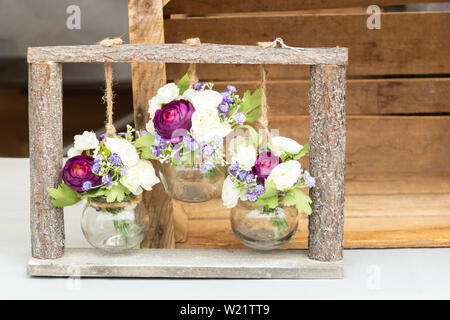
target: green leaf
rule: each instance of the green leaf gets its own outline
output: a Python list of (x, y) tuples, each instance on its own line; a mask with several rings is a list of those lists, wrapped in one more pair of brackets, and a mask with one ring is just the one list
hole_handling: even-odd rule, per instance
[(262, 111), (260, 106), (251, 111), (251, 113), (246, 115), (246, 122), (251, 123), (255, 122), (259, 117)]
[(125, 196), (126, 195), (130, 194), (130, 191), (125, 187), (121, 184), (120, 183), (118, 184), (113, 186), (106, 192), (105, 193), (106, 197), (106, 201), (109, 203), (116, 202), (120, 202), (124, 200)]
[(134, 145), (140, 154), (141, 158), (144, 159), (156, 159), (156, 158), (152, 153), (152, 147), (155, 143), (154, 139), (154, 135), (150, 134), (144, 134), (146, 135), (141, 135), (135, 140)]
[(262, 198), (266, 198), (276, 196), (274, 195), (278, 196), (279, 191), (278, 191), (274, 182), (272, 181), (268, 181), (266, 178), (265, 183), (265, 192), (259, 197)]
[(81, 195), (77, 192), (73, 190), (68, 186), (64, 183), (62, 183), (56, 188), (58, 189), (52, 188), (49, 189), (49, 193), (54, 199), (50, 202), (56, 207), (61, 207), (70, 206), (80, 201), (81, 199)]
[(240, 107), (239, 112), (243, 112), (245, 114), (249, 113), (255, 108), (261, 105), (261, 89), (256, 89), (252, 95), (248, 89), (244, 94), (243, 98), (243, 102), (241, 105), (241, 109)]
[(188, 89), (190, 84), (189, 78), (191, 71), (189, 67), (185, 75), (181, 78), (177, 84), (178, 87), (180, 92), (180, 96)]
[(309, 143), (308, 143), (306, 144), (305, 144), (301, 150), (297, 154), (293, 155), (293, 159), (296, 160), (300, 159), (300, 158), (309, 153)]
[(311, 209), (310, 205), (312, 201), (309, 196), (299, 189), (292, 189), (287, 192), (283, 200), (284, 204), (287, 206), (293, 206), (295, 205), (298, 211), (302, 211), (309, 215), (310, 213), (311, 215)]
[(254, 204), (257, 206), (266, 206), (270, 209), (273, 209), (277, 207), (278, 205), (278, 195), (273, 195), (275, 196), (267, 197), (259, 197), (257, 201)]

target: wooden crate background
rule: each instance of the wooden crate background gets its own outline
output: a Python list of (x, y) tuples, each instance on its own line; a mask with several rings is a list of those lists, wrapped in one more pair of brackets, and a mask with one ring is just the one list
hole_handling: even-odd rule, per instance
[[(345, 248), (448, 246), (450, 242), (450, 80), (450, 12), (382, 13), (380, 30), (369, 30), (366, 26), (366, 7), (373, 2), (360, 0), (336, 1), (327, 0), (315, 1), (210, 1), (200, 0), (182, 1), (172, 0), (165, 7), (165, 39), (167, 43), (178, 42), (191, 37), (198, 37), (205, 43), (254, 44), (258, 41), (271, 41), (280, 35), (288, 45), (301, 47), (344, 46), (349, 48), (349, 58), (347, 92), (347, 165), (345, 223)], [(280, 134), (306, 143), (309, 133), (308, 104), (308, 68), (295, 66), (269, 66), (268, 98), (271, 126), (280, 130)], [(203, 205), (183, 205), (189, 217), (189, 234), (187, 242), (176, 244), (180, 248), (239, 248), (243, 247), (232, 234), (229, 224), (229, 211), (221, 206), (221, 200), (217, 199)], [(228, 83), (234, 83), (240, 91), (257, 88), (259, 74), (256, 66), (198, 65), (199, 79), (215, 82), (220, 90)], [(302, 217), (299, 230), (294, 239), (284, 248), (307, 248), (307, 217)], [(167, 80), (177, 80), (186, 69), (187, 65), (173, 65), (167, 64)], [(379, 6), (413, 3), (419, 1), (378, 1)]]
[[(345, 46), (349, 48), (349, 61), (347, 91), (347, 162), (345, 241), (346, 248), (373, 247), (449, 246), (450, 242), (450, 72), (450, 12), (382, 13), (380, 30), (367, 30), (365, 9), (373, 1), (353, 0), (286, 0), (282, 1), (262, 0), (239, 1), (235, 0), (172, 0), (164, 8), (165, 42), (178, 42), (189, 37), (200, 37), (203, 42), (253, 44), (257, 41), (270, 41), (281, 35), (287, 44), (294, 46)], [(272, 126), (280, 129), (280, 133), (306, 142), (309, 132), (308, 109), (308, 69), (300, 67), (269, 67), (268, 95)], [(186, 243), (176, 243), (179, 248), (242, 248), (232, 234), (228, 222), (229, 211), (224, 209), (218, 199), (201, 206), (183, 205), (189, 216), (189, 237)], [(100, 99), (102, 84), (89, 85), (69, 85), (64, 87), (64, 145), (71, 143), (74, 135), (87, 128), (98, 128), (104, 120), (104, 108)], [(4, 138), (0, 156), (27, 156), (27, 101), (25, 88), (2, 86), (0, 90), (0, 106), (2, 122), (0, 133)], [(198, 67), (200, 79), (214, 81), (219, 89), (231, 82), (240, 90), (257, 88), (258, 74), (254, 66), (218, 66), (204, 65)], [(133, 111), (130, 83), (120, 83), (116, 88), (115, 116), (119, 118)], [(299, 232), (287, 248), (306, 248), (307, 218), (301, 220)], [(167, 80), (177, 80), (185, 70), (186, 66), (167, 65)], [(381, 6), (440, 1), (384, 0), (376, 2)]]

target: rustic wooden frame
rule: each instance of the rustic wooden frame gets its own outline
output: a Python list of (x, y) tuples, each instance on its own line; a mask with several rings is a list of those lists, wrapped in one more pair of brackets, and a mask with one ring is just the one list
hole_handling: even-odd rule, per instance
[[(28, 269), (29, 275), (42, 276), (152, 277), (284, 278), (343, 278), (342, 252), (343, 246), (344, 190), (345, 162), (345, 100), (346, 68), (348, 53), (346, 48), (303, 48), (299, 49), (267, 48), (252, 46), (205, 44), (194, 46), (183, 44), (125, 44), (112, 47), (93, 46), (68, 46), (28, 48), (29, 76), (29, 105), (31, 204), (30, 210), (31, 222), (32, 256)], [(309, 234), (308, 257), (304, 250), (264, 253), (252, 251), (184, 250), (141, 249), (126, 258), (101, 253), (94, 249), (64, 249), (64, 223), (62, 209), (52, 206), (48, 189), (58, 185), (63, 162), (62, 155), (62, 63), (72, 62), (87, 63), (106, 62), (145, 62), (251, 64), (284, 64), (311, 65), (310, 90), (310, 171), (316, 178), (316, 186), (312, 189), (313, 211), (309, 220)], [(46, 174), (41, 174), (44, 167)]]

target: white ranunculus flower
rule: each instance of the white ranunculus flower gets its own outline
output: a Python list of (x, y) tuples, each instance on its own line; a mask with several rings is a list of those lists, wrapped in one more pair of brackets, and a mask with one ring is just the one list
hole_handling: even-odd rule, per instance
[(297, 154), (304, 147), (298, 143), (294, 140), (289, 138), (280, 136), (276, 136), (271, 139), (270, 146), (272, 151), (276, 156), (280, 156), (282, 154), (286, 152), (292, 154)]
[(240, 196), (240, 192), (239, 189), (237, 189), (232, 181), (230, 176), (228, 176), (224, 181), (223, 185), (222, 194), (222, 198), (224, 206), (228, 208), (232, 208), (236, 206)]
[(86, 131), (84, 131), (83, 134), (79, 135), (75, 135), (74, 140), (74, 148), (81, 151), (95, 149), (99, 144), (99, 142), (94, 132)]
[(149, 100), (149, 106), (148, 111), (150, 115), (150, 119), (153, 119), (155, 114), (156, 110), (161, 109), (161, 104), (158, 99), (157, 97), (153, 97), (153, 98)]
[(273, 169), (267, 179), (269, 181), (273, 181), (278, 191), (282, 191), (286, 190), (292, 187), (296, 183), (299, 178), (301, 174), (301, 166), (299, 162), (294, 160), (290, 160), (280, 164)]
[(123, 164), (129, 167), (133, 166), (138, 162), (139, 156), (135, 148), (131, 143), (124, 139), (115, 137), (117, 138), (107, 138), (105, 142), (105, 146), (113, 153), (117, 153), (121, 159)]
[(76, 156), (81, 155), (82, 151), (83, 150), (79, 150), (73, 147), (72, 147), (68, 150), (67, 154), (68, 158), (71, 158)]
[(128, 167), (128, 171), (126, 175), (122, 177), (120, 181), (122, 185), (129, 189), (134, 195), (138, 195), (142, 192), (142, 188), (146, 190), (150, 191), (154, 185), (160, 182), (159, 178), (156, 176), (155, 171), (150, 161), (140, 159), (134, 166)]
[(193, 89), (187, 89), (183, 94), (181, 98), (182, 98), (191, 102), (192, 104), (192, 101), (195, 95), (197, 95), (199, 92)]
[(166, 104), (178, 98), (179, 94), (179, 90), (178, 86), (174, 83), (170, 83), (158, 89), (157, 94), (157, 98), (160, 103), (165, 104)]
[(238, 162), (240, 167), (245, 170), (249, 171), (254, 165), (256, 161), (257, 156), (257, 152), (255, 147), (251, 145), (241, 145), (237, 147), (235, 151), (232, 155), (231, 163), (234, 164), (232, 163)]
[(214, 109), (217, 114), (217, 109), (219, 105), (222, 101), (223, 99), (222, 95), (218, 92), (213, 90), (202, 90), (204, 91), (200, 91), (193, 95), (191, 99), (192, 99), (191, 103), (192, 103), (196, 111), (205, 110), (209, 110)]
[(194, 112), (191, 119), (192, 123), (191, 131), (194, 139), (200, 142), (204, 141), (208, 142), (213, 140), (215, 136), (221, 137), (222, 138), (231, 132), (231, 126), (226, 123), (222, 123), (216, 110), (212, 109), (208, 109), (204, 110), (199, 110)]

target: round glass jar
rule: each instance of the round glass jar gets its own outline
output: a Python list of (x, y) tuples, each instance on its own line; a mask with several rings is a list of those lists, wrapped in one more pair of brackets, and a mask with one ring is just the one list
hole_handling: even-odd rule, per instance
[(110, 252), (120, 252), (138, 247), (144, 238), (148, 229), (148, 220), (144, 210), (137, 210), (141, 197), (128, 202), (118, 203), (106, 203), (99, 201), (93, 201), (87, 202), (84, 208), (81, 219), (81, 227), (84, 235), (87, 240), (93, 247)]
[(210, 200), (217, 197), (221, 194), (223, 182), (225, 177), (223, 169), (219, 169), (217, 168), (206, 174), (201, 173), (199, 165), (182, 165), (176, 166), (168, 164), (160, 164), (160, 178), (166, 191), (172, 198), (186, 202), (202, 202)]
[(278, 248), (290, 241), (297, 229), (298, 223), (298, 210), (294, 207), (279, 206), (270, 212), (264, 212), (263, 207), (254, 206), (251, 202), (239, 200), (237, 205), (231, 211), (231, 226), (234, 233), (244, 245), (253, 249), (260, 250), (270, 250)]

